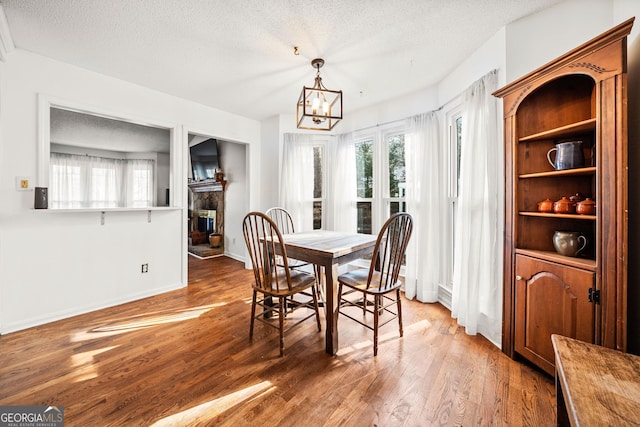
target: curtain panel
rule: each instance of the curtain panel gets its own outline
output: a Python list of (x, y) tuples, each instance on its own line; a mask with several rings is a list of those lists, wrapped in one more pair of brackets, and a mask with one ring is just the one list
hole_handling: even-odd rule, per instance
[(313, 144), (313, 136), (305, 134), (285, 133), (284, 137), (282, 167), (280, 183), (280, 204), (291, 214), (296, 231), (308, 231), (313, 229), (313, 187), (314, 183)]
[(480, 333), (496, 343), (500, 344), (502, 313), (502, 283), (504, 212), (504, 152), (502, 139), (499, 130), (498, 101), (491, 93), (497, 89), (498, 72), (494, 70), (476, 82), (463, 93), (462, 110), (463, 120), (459, 195), (456, 216), (454, 267), (452, 303), (452, 315), (466, 330), (468, 334)]
[(327, 188), (325, 216), (326, 224), (325, 228), (330, 230), (356, 233), (357, 229), (357, 194), (355, 148), (352, 133), (340, 134), (335, 140), (330, 140), (327, 149)]
[(406, 254), (405, 293), (406, 297), (424, 302), (437, 302), (439, 285), (447, 282), (451, 249), (451, 217), (447, 194), (447, 153), (443, 142), (442, 125), (443, 119), (440, 110), (408, 118), (406, 122), (405, 141), (405, 157), (407, 190), (406, 194), (407, 210), (414, 218), (414, 231)]
[(148, 207), (154, 205), (154, 160), (140, 159), (116, 159), (58, 153), (51, 153), (50, 163), (49, 207), (54, 208), (66, 209), (71, 208), (107, 208), (130, 207)]

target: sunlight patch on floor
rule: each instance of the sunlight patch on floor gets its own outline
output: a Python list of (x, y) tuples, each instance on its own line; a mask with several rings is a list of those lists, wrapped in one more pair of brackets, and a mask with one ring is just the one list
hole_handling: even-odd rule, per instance
[(165, 324), (194, 319), (217, 307), (225, 306), (227, 303), (223, 302), (171, 312), (162, 312), (148, 313), (132, 317), (118, 322), (96, 327), (87, 331), (82, 331), (74, 334), (71, 339), (72, 342), (77, 342), (125, 333)]
[(94, 357), (99, 354), (112, 350), (119, 346), (110, 346), (99, 349), (75, 354), (71, 356), (71, 366), (74, 368), (73, 373), (74, 377), (72, 382), (80, 382), (94, 378), (98, 376), (97, 370), (94, 364)]
[[(364, 340), (354, 344), (340, 348), (337, 353), (338, 356), (343, 356), (358, 350), (365, 348), (373, 348), (373, 331), (371, 331), (371, 339)], [(430, 327), (432, 323), (425, 319), (408, 325), (403, 325), (404, 334), (405, 338), (408, 334), (417, 333)], [(378, 336), (378, 341), (379, 345), (388, 340), (395, 339), (393, 338), (401, 339), (398, 334), (398, 329), (396, 328)]]
[(262, 382), (227, 395), (204, 403), (189, 409), (182, 411), (159, 420), (151, 426), (180, 426), (189, 424), (203, 423), (214, 418), (237, 405), (246, 401), (252, 400), (259, 397), (270, 393), (276, 389), (269, 380)]

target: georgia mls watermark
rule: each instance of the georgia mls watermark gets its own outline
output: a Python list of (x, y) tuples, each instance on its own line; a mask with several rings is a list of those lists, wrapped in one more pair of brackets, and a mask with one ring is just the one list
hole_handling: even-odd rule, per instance
[(0, 406), (0, 427), (60, 427), (64, 426), (64, 406)]

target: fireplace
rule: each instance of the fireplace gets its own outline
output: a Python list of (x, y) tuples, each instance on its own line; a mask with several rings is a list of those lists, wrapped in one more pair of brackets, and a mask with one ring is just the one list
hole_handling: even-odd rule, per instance
[[(209, 246), (209, 235), (214, 234), (219, 234), (224, 236), (224, 193), (226, 181), (221, 182), (209, 181), (201, 181), (189, 183), (189, 196), (188, 229), (190, 240), (190, 253), (193, 246)], [(214, 249), (220, 253), (224, 253), (224, 239), (223, 236), (219, 247)]]
[(217, 233), (216, 220), (217, 214), (217, 210), (202, 209), (197, 211), (197, 231), (204, 232), (208, 236), (213, 233)]

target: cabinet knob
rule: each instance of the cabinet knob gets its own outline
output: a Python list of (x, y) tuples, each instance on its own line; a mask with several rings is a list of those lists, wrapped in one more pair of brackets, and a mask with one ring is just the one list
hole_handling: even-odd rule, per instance
[(519, 281), (523, 279), (522, 276), (518, 275), (516, 275), (515, 278), (518, 282)]

